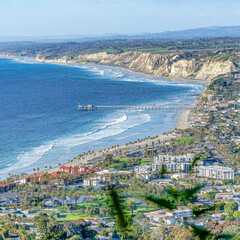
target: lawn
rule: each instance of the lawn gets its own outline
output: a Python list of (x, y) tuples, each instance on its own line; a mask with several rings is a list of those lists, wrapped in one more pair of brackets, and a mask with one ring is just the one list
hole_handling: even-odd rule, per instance
[(151, 164), (152, 162), (152, 160), (150, 159), (143, 159), (145, 158), (141, 159), (141, 164), (139, 165)]
[(176, 146), (188, 145), (192, 142), (193, 138), (194, 137), (190, 136), (188, 137), (184, 137), (177, 139), (173, 141), (173, 144)]
[[(140, 202), (141, 201), (135, 198), (125, 196), (125, 197), (122, 198), (122, 203), (126, 208), (126, 214), (130, 216), (131, 212), (128, 208), (127, 206), (129, 201), (133, 201), (137, 204), (136, 208), (137, 207), (134, 211), (134, 214), (141, 213), (149, 212), (154, 210), (154, 208), (146, 206), (145, 204), (138, 205)], [(101, 214), (95, 214), (91, 216), (87, 216), (84, 214), (82, 214), (74, 212), (73, 213), (67, 212), (62, 212), (59, 214), (59, 218), (58, 216), (57, 221), (61, 222), (66, 221), (74, 221), (80, 219), (82, 219), (97, 218), (101, 216)], [(103, 208), (107, 206), (107, 204), (104, 197), (103, 199), (94, 200), (87, 202), (76, 204), (86, 209), (88, 206), (99, 207), (99, 203), (101, 202), (101, 208)], [(67, 211), (67, 209), (63, 209), (62, 207), (61, 211)]]
[(86, 219), (90, 218), (86, 216), (87, 215), (76, 213), (60, 213), (59, 216), (59, 218), (57, 218), (57, 221), (71, 221), (81, 219)]

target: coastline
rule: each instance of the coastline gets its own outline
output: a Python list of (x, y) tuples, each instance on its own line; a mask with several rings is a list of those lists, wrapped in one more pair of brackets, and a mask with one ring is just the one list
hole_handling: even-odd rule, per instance
[[(130, 153), (138, 151), (142, 151), (145, 149), (146, 145), (151, 146), (153, 142), (156, 146), (158, 143), (158, 141), (163, 142), (168, 141), (172, 139), (177, 139), (175, 138), (180, 137), (180, 135), (173, 130), (173, 131), (165, 133), (165, 134), (158, 135), (152, 138), (149, 138), (141, 140), (141, 142), (138, 142), (130, 144), (123, 144), (118, 146), (112, 147), (114, 146), (110, 146), (106, 148), (95, 150), (89, 153), (83, 157), (74, 159), (68, 162), (61, 164), (64, 166), (82, 166), (95, 164), (99, 162), (104, 160), (106, 155), (108, 154), (112, 154), (114, 158), (119, 157), (121, 157), (121, 155), (116, 154), (116, 151), (128, 152)], [(50, 169), (40, 172), (45, 172), (50, 173), (58, 171), (60, 171), (60, 166), (57, 166)]]
[(156, 76), (149, 73), (145, 73), (136, 71), (133, 70), (122, 66), (112, 65), (107, 65), (99, 64), (88, 62), (81, 62), (71, 61), (61, 62), (56, 59), (52, 60), (45, 60), (41, 61), (37, 59), (37, 57), (20, 56), (16, 56), (2, 55), (0, 53), (0, 58), (20, 58), (27, 59), (35, 61), (39, 63), (55, 64), (68, 65), (72, 65), (70, 64), (76, 65), (74, 64), (85, 66), (93, 66), (97, 67), (110, 68), (117, 69), (117, 70), (132, 74), (149, 78), (156, 79), (160, 79), (174, 82), (183, 83), (181, 82), (188, 83), (199, 83), (203, 84), (208, 85), (209, 81), (200, 79), (180, 78), (171, 77), (161, 76)]
[(176, 128), (181, 129), (185, 129), (189, 128), (189, 127), (191, 123), (191, 116), (193, 109), (185, 109), (181, 111), (178, 116), (176, 122)]
[[(155, 138), (145, 139), (140, 143), (138, 142), (134, 144), (129, 145), (123, 144), (118, 147), (111, 150), (111, 146), (98, 150), (92, 151), (94, 152), (83, 158), (78, 158), (72, 161), (63, 163), (61, 164), (68, 166), (75, 165), (79, 166), (81, 165), (90, 164), (100, 160), (100, 161), (104, 159), (107, 153), (112, 153), (114, 157), (119, 156), (115, 154), (115, 151), (118, 150), (133, 152), (140, 148), (145, 148), (145, 144), (151, 145), (153, 141), (156, 145), (159, 139), (161, 142), (169, 140), (178, 136), (173, 130), (171, 133), (163, 134), (159, 135)], [(48, 62), (42, 62), (44, 63), (61, 64), (68, 65), (72, 64), (85, 65), (101, 67), (112, 68), (127, 72), (132, 74), (146, 77), (151, 78), (156, 78), (161, 79), (159, 77), (153, 76), (150, 74), (146, 74), (137, 72), (127, 69), (121, 67), (111, 66), (92, 64), (86, 64), (67, 62), (68, 63)], [(185, 109), (178, 114), (176, 122), (176, 128), (183, 129), (187, 128), (189, 126), (191, 110)], [(52, 169), (44, 170), (48, 172), (58, 171), (60, 167), (53, 167)], [(186, 82), (184, 83), (190, 82), (190, 83), (194, 81), (187, 79), (180, 79), (179, 82)], [(34, 58), (24, 57), (20, 57), (20, 58), (33, 60), (39, 62)], [(176, 80), (172, 79), (166, 79), (164, 80), (169, 80), (177, 82)], [(13, 56), (6, 56), (12, 58), (18, 58)], [(204, 83), (199, 81), (193, 80), (198, 83)], [(1, 56), (2, 58), (7, 57), (5, 56)], [(203, 82), (206, 84), (206, 81)]]
[[(119, 145), (119, 147), (114, 147), (116, 148), (112, 149), (112, 145), (106, 148), (95, 150), (86, 156), (82, 158), (73, 159), (69, 162), (64, 163), (61, 165), (68, 166), (80, 166), (97, 163), (98, 162), (104, 160), (107, 154), (111, 154), (115, 157), (121, 157), (114, 152), (120, 150), (123, 152), (133, 152), (139, 149), (145, 149), (146, 144), (151, 145), (152, 143), (157, 144), (160, 139), (160, 142), (168, 141), (176, 138), (181, 136), (175, 132), (176, 129), (186, 129), (190, 126), (192, 109), (183, 109), (178, 115), (176, 121), (176, 127), (172, 131), (165, 134), (161, 134), (149, 139), (142, 140), (141, 144), (139, 142), (126, 146), (126, 144)], [(69, 61), (60, 63), (61, 62), (45, 61), (38, 61), (37, 59), (33, 59), (41, 63), (61, 64), (66, 65), (74, 64), (81, 65), (106, 68), (111, 68), (128, 73), (149, 78), (156, 79), (161, 79), (174, 82), (183, 83), (199, 83), (203, 84), (207, 86), (208, 81), (204, 80), (188, 79), (178, 78), (179, 79), (168, 77), (160, 77), (145, 73), (139, 72), (126, 68), (118, 66), (109, 65), (105, 65), (90, 63), (81, 63)], [(57, 166), (47, 170), (45, 172), (51, 173), (52, 172), (59, 171), (61, 167)]]
[[(208, 81), (206, 80), (197, 79), (183, 78), (179, 78), (160, 76), (156, 76), (148, 73), (138, 72), (131, 69), (120, 66), (110, 65), (104, 65), (92, 63), (81, 63), (68, 61), (68, 62), (61, 64), (74, 64), (90, 66), (102, 67), (109, 68), (113, 68), (118, 70), (121, 71), (132, 74), (149, 78), (156, 79), (161, 79), (170, 81), (174, 82), (183, 83), (181, 82), (188, 83), (195, 83), (208, 84)], [(53, 63), (54, 65), (54, 62), (43, 61), (42, 63)], [(36, 61), (38, 60), (36, 59), (35, 59)], [(58, 63), (57, 61), (56, 63)]]

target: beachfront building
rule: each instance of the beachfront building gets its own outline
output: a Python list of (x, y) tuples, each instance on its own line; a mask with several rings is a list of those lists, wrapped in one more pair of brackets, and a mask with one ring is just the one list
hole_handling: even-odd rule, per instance
[(192, 161), (195, 155), (196, 154), (189, 153), (185, 155), (177, 155), (179, 156), (173, 155), (168, 155), (170, 154), (164, 155), (160, 154), (162, 155), (155, 156), (152, 165), (152, 170), (153, 172), (159, 170), (161, 170), (163, 167), (169, 172), (177, 173), (182, 172), (189, 172), (191, 164)]
[(200, 166), (196, 168), (197, 176), (202, 177), (213, 178), (225, 180), (223, 179), (234, 179), (234, 170), (232, 168), (220, 166)]

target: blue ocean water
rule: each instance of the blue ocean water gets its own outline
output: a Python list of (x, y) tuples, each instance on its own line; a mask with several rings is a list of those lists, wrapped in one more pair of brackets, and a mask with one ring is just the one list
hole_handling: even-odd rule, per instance
[(4, 177), (9, 172), (14, 173), (31, 172), (34, 167), (55, 166), (60, 162), (64, 162), (85, 151), (124, 143), (148, 136), (153, 136), (173, 129), (178, 112), (174, 111), (150, 111), (124, 110), (83, 112), (77, 110), (78, 104), (91, 104), (96, 105), (121, 104), (192, 104), (197, 100), (197, 95), (204, 91), (205, 85), (198, 83), (183, 83), (145, 77), (108, 67), (103, 67), (75, 65), (63, 65), (38, 63), (33, 60), (20, 58), (0, 58), (0, 177)]

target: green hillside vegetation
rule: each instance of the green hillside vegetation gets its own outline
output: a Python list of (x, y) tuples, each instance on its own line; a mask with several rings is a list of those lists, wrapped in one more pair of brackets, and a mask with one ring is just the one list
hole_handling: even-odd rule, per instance
[(106, 157), (106, 159), (102, 162), (99, 163), (94, 166), (99, 167), (105, 167), (110, 170), (127, 170), (131, 169), (135, 166), (140, 165), (151, 164), (152, 160), (144, 158), (143, 159), (133, 158), (113, 158), (113, 160), (110, 156), (110, 158)]
[(38, 54), (42, 54), (53, 58), (65, 56), (73, 57), (80, 54), (93, 53), (101, 52), (105, 51), (109, 53), (120, 53), (128, 51), (155, 52), (153, 53), (165, 53), (175, 51), (210, 51), (214, 50), (215, 54), (217, 50), (227, 50), (231, 52), (221, 54), (218, 52), (224, 60), (228, 60), (235, 54), (234, 51), (240, 48), (240, 38), (223, 37), (225, 38), (210, 38), (194, 40), (175, 40), (153, 39), (146, 40), (142, 39), (125, 39), (103, 40), (83, 42), (75, 42), (53, 43), (20, 42), (12, 43), (0, 43), (0, 52), (7, 53), (19, 56), (30, 56), (34, 57)]

